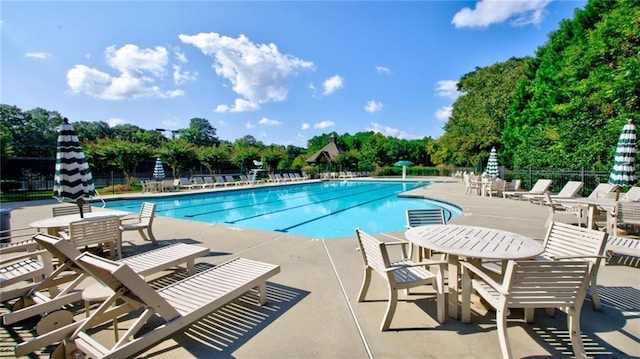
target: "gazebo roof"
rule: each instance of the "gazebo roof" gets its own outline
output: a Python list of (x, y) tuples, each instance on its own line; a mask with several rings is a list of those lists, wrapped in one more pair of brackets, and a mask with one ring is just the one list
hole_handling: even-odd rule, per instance
[[(337, 146), (335, 142), (335, 136), (329, 136), (329, 143), (322, 148), (311, 156), (305, 161), (308, 163), (314, 163), (332, 161), (341, 153)], [(324, 157), (325, 161), (321, 161)]]

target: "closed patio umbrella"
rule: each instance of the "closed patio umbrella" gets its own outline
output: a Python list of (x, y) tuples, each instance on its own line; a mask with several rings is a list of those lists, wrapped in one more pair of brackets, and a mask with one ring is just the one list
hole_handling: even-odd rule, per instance
[(155, 165), (153, 174), (153, 178), (156, 180), (161, 180), (165, 178), (165, 175), (162, 162), (160, 158), (161, 157), (157, 157)]
[(490, 155), (487, 164), (487, 174), (493, 178), (496, 178), (498, 175), (498, 168), (497, 155), (495, 147), (493, 147), (490, 153)]
[(636, 131), (635, 126), (629, 118), (628, 123), (623, 128), (617, 143), (614, 160), (614, 165), (609, 178), (609, 183), (623, 187), (626, 186), (633, 186), (637, 181), (634, 164), (635, 160), (636, 144)]
[(80, 143), (73, 127), (69, 122), (67, 118), (64, 118), (60, 130), (57, 142), (56, 162), (54, 180), (54, 197), (61, 202), (65, 200), (75, 201), (79, 207), (80, 213), (80, 217), (84, 219), (83, 212), (83, 199), (90, 198), (96, 194), (95, 187), (91, 172)]
[(394, 166), (402, 166), (402, 179), (405, 179), (406, 177), (406, 167), (408, 166), (412, 166), (414, 162), (403, 160), (395, 163), (394, 162)]

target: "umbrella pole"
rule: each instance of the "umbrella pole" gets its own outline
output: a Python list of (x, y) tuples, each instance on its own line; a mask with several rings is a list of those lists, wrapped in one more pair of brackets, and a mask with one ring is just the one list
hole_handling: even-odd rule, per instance
[(83, 200), (82, 198), (78, 198), (76, 201), (77, 204), (79, 208), (80, 218), (84, 218), (83, 209)]

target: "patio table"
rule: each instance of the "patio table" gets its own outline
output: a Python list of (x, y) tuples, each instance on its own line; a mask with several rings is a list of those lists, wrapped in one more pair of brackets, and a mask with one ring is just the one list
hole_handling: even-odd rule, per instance
[(581, 198), (559, 199), (553, 201), (561, 204), (585, 206), (588, 208), (587, 217), (588, 221), (587, 228), (594, 229), (595, 227), (595, 212), (598, 208), (607, 212), (607, 228), (609, 228), (611, 214), (612, 214), (615, 208), (616, 204), (616, 200), (613, 198)]
[[(29, 223), (28, 227), (37, 228), (38, 230), (46, 228), (48, 234), (57, 236), (60, 228), (67, 228), (71, 222), (77, 221), (82, 219), (79, 214), (68, 215), (60, 216), (37, 220), (33, 222)], [(129, 212), (117, 210), (107, 210), (104, 211), (84, 213), (84, 218), (97, 218), (111, 216), (123, 217), (130, 214)]]
[(459, 279), (459, 256), (466, 257), (470, 259), (489, 259), (498, 260), (521, 259), (533, 257), (543, 252), (543, 247), (541, 243), (532, 238), (506, 231), (496, 229), (474, 226), (447, 224), (443, 225), (428, 225), (409, 228), (404, 234), (407, 240), (421, 247), (448, 254), (448, 284), (449, 288), (448, 311), (450, 317), (457, 320), (459, 305), (458, 296), (460, 292)]

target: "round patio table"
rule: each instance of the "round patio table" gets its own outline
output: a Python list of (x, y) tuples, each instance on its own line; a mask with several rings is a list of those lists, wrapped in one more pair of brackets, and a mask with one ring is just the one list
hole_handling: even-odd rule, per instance
[(449, 316), (458, 319), (459, 269), (459, 256), (466, 257), (470, 259), (490, 259), (497, 260), (524, 259), (539, 255), (543, 250), (542, 244), (535, 239), (507, 231), (483, 227), (462, 225), (447, 224), (443, 225), (428, 225), (409, 228), (404, 234), (408, 241), (424, 248), (448, 254), (449, 300)]
[[(72, 214), (70, 215), (66, 215), (37, 220), (33, 222), (29, 223), (29, 227), (41, 229), (47, 228), (47, 234), (57, 235), (59, 231), (59, 228), (67, 228), (71, 222), (77, 221), (82, 219), (79, 214)], [(84, 219), (93, 218), (97, 218), (111, 216), (123, 217), (130, 214), (129, 212), (117, 210), (107, 210), (103, 211), (84, 213)]]

